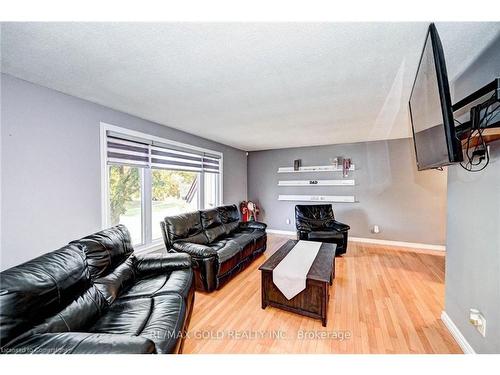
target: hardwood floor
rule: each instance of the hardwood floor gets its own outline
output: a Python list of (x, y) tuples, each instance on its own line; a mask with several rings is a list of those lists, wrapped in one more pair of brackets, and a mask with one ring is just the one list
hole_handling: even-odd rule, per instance
[(188, 335), (184, 345), (184, 353), (463, 353), (440, 320), (444, 299), (444, 255), (434, 251), (416, 251), (400, 248), (389, 248), (385, 246), (350, 242), (347, 254), (336, 259), (336, 277), (331, 292), (327, 327), (323, 328), (320, 321), (269, 307), (261, 310), (260, 277), (259, 266), (290, 237), (269, 235), (267, 252), (221, 289), (211, 294), (196, 293), (195, 305)]

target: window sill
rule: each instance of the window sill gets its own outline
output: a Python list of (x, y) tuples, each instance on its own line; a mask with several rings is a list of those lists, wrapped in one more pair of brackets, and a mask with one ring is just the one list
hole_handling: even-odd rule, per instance
[(165, 244), (161, 241), (156, 241), (152, 243), (151, 244), (138, 246), (134, 249), (136, 254), (144, 254), (156, 251), (163, 249), (165, 249)]

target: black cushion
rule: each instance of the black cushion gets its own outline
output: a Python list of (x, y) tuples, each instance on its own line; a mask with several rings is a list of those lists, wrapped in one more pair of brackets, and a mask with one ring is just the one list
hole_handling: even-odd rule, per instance
[(86, 255), (86, 259), (92, 278), (96, 278), (104, 276), (113, 270), (133, 253), (133, 248), (131, 242), (129, 233), (125, 226), (119, 225), (102, 231), (101, 231), (85, 237), (79, 240), (71, 242), (71, 244), (76, 244), (84, 249)]
[(164, 218), (164, 226), (161, 228), (166, 231), (168, 237), (172, 243), (180, 239), (189, 239), (188, 242), (200, 244), (206, 244), (208, 241), (202, 227), (201, 220), (199, 212), (192, 212)]
[(72, 244), (7, 270), (0, 273), (0, 344), (2, 348), (17, 336), (26, 331), (62, 310), (67, 305), (80, 296), (90, 287), (91, 283), (89, 270), (82, 249), (77, 245)]
[(207, 238), (209, 242), (213, 242), (218, 238), (225, 234), (226, 230), (222, 223), (221, 218), (217, 209), (210, 209), (206, 210), (200, 211), (200, 215), (203, 229)]
[(341, 233), (332, 231), (312, 231), (308, 233), (308, 238), (311, 240), (331, 240), (336, 239), (340, 241), (344, 240), (343, 239), (343, 235)]
[(137, 336), (154, 341), (158, 353), (168, 353), (172, 352), (176, 345), (181, 332), (182, 326), (186, 313), (186, 307), (182, 297), (176, 294), (169, 294), (150, 298), (125, 299), (117, 301), (97, 322), (94, 326), (90, 328), (90, 332), (119, 334), (133, 336)]

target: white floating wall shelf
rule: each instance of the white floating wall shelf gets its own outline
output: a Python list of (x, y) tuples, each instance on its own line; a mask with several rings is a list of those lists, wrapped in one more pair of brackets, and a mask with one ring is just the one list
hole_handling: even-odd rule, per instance
[[(328, 165), (324, 166), (311, 166), (301, 167), (297, 170), (294, 170), (294, 167), (279, 167), (278, 172), (279, 173), (293, 173), (316, 172), (342, 172), (343, 170), (342, 166), (335, 167), (332, 165)], [(354, 171), (355, 169), (355, 165), (351, 164), (349, 171)]]
[(341, 180), (279, 180), (278, 183), (279, 186), (355, 186), (355, 179), (343, 179)]
[(279, 195), (278, 200), (283, 201), (300, 201), (307, 202), (311, 201), (318, 202), (328, 202), (349, 203), (355, 203), (355, 196), (344, 196), (322, 195)]

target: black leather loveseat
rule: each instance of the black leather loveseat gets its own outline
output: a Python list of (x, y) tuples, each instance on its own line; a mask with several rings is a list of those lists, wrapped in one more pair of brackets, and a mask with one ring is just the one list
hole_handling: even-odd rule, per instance
[(265, 230), (266, 224), (258, 222), (240, 222), (240, 215), (236, 205), (229, 205), (207, 210), (193, 212), (165, 218), (161, 224), (163, 235), (167, 249), (172, 252), (191, 254), (195, 276), (196, 290), (210, 292), (219, 288), (266, 249), (267, 238)]
[(180, 352), (194, 302), (193, 273), (189, 256), (182, 254), (167, 254), (135, 255), (131, 245), (129, 232), (124, 226), (119, 225), (70, 243), (62, 248), (0, 273), (0, 347), (2, 353), (167, 353)]

